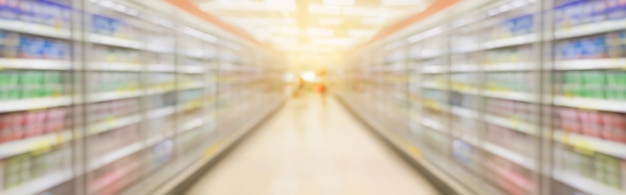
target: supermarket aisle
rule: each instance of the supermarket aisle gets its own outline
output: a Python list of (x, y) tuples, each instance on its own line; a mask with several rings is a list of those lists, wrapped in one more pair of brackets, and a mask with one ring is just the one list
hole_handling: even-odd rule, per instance
[(278, 113), (260, 129), (212, 169), (188, 191), (188, 195), (246, 195), (251, 194), (266, 195), (306, 195), (331, 194), (342, 195), (346, 194), (373, 195), (385, 194), (404, 195), (421, 195), (436, 194), (435, 189), (421, 176), (400, 158), (373, 136), (334, 99), (328, 98), (325, 107), (318, 96), (306, 96), (291, 101)]

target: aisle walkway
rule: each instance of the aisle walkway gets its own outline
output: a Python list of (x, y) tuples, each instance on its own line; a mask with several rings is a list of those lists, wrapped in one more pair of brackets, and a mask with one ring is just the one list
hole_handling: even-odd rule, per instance
[(434, 188), (405, 162), (371, 134), (341, 106), (338, 101), (328, 97), (325, 107), (318, 96), (309, 96), (289, 101), (284, 108), (214, 167), (188, 191), (188, 195), (388, 195), (425, 195), (436, 194)]

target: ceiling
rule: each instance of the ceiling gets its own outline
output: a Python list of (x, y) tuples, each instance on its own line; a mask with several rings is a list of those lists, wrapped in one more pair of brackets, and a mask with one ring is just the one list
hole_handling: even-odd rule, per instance
[(193, 0), (200, 9), (224, 21), (242, 29), (250, 34), (257, 40), (285, 53), (292, 64), (317, 65), (327, 65), (343, 53), (359, 44), (367, 41), (375, 35), (378, 31), (394, 22), (425, 9), (434, 0)]

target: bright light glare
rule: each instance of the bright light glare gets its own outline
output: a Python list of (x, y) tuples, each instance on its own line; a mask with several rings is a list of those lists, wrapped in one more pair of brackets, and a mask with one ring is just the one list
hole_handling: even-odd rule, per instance
[(324, 5), (332, 5), (349, 6), (354, 5), (355, 1), (356, 0), (324, 0)]
[(317, 77), (316, 73), (311, 71), (309, 71), (301, 73), (301, 77), (304, 81), (311, 82), (315, 81)]
[(306, 34), (309, 36), (333, 36), (334, 34), (334, 30), (325, 28), (307, 28), (306, 30)]
[(323, 25), (338, 25), (342, 23), (342, 19), (340, 18), (321, 18), (320, 20), (319, 18), (319, 23)]
[(400, 5), (413, 5), (417, 4), (421, 2), (421, 0), (382, 0), (382, 5), (391, 5), (395, 6)]
[(289, 73), (285, 73), (284, 78), (285, 81), (288, 82), (292, 82), (294, 79), (294, 74), (290, 72)]

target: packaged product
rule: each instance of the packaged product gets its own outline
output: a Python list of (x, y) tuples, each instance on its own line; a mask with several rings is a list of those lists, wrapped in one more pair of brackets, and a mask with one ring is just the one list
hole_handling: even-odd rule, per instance
[(578, 111), (579, 115), (580, 115), (581, 123), (583, 127), (583, 134), (595, 137), (601, 137), (602, 125), (602, 123), (601, 118), (599, 113), (594, 111)]
[(626, 2), (622, 0), (607, 0), (607, 8), (606, 10), (608, 19), (612, 20), (623, 19), (625, 16), (626, 18)]
[(23, 58), (43, 58), (44, 54), (45, 46), (45, 39), (28, 36), (21, 35), (19, 39), (18, 52), (18, 57)]
[(626, 160), (622, 160), (621, 163), (621, 182), (622, 190), (626, 190)]
[(24, 138), (26, 138), (36, 136), (44, 133), (44, 130), (46, 118), (46, 112), (42, 111), (32, 111), (26, 113), (26, 117), (23, 124), (22, 125), (24, 128)]
[(66, 127), (65, 125), (67, 112), (66, 114), (67, 109), (65, 108), (57, 108), (55, 109), (51, 109), (47, 111), (47, 118), (45, 130), (45, 133), (50, 133), (59, 132), (63, 131)]
[(36, 19), (35, 14), (36, 16), (35, 8), (36, 4), (34, 0), (20, 0), (19, 3), (19, 19), (24, 22), (29, 23), (35, 23), (36, 21)]
[(19, 16), (19, 4), (20, 0), (2, 0), (4, 1), (0, 1), (0, 18), (3, 19), (13, 20), (17, 20)]

